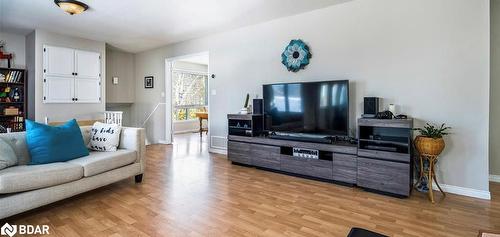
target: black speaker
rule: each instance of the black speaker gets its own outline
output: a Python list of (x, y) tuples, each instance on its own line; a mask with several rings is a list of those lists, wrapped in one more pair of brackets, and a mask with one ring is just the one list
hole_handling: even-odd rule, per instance
[(377, 113), (379, 112), (379, 98), (377, 97), (364, 97), (364, 112), (362, 116), (364, 118), (375, 118)]
[(263, 114), (264, 112), (264, 108), (263, 99), (253, 99), (253, 114)]

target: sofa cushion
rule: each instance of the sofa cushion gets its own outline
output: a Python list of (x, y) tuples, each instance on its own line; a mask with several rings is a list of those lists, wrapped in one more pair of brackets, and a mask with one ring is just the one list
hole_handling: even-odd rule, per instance
[(97, 151), (108, 152), (112, 152), (116, 151), (119, 144), (120, 138), (121, 126), (118, 124), (107, 124), (99, 122), (95, 122), (91, 130), (91, 134), (90, 141), (88, 147), (92, 150)]
[(29, 165), (15, 166), (0, 170), (0, 194), (20, 192), (48, 187), (73, 181), (83, 178), (83, 169), (81, 166), (64, 162), (58, 162), (60, 163), (55, 163), (39, 165)]
[(87, 177), (102, 173), (111, 170), (128, 165), (135, 162), (137, 158), (137, 154), (136, 151), (121, 149), (116, 150), (118, 151), (112, 152), (100, 152), (94, 151), (90, 152), (89, 156), (84, 157), (68, 161), (68, 163), (80, 165), (84, 168), (84, 176)]
[(17, 164), (17, 158), (16, 154), (13, 149), (8, 143), (4, 141), (4, 139), (0, 137), (0, 170), (4, 169), (8, 167), (13, 166)]
[(3, 138), (5, 142), (6, 142), (13, 148), (15, 153), (16, 153), (17, 159), (17, 165), (25, 165), (30, 163), (31, 159), (28, 150), (26, 142), (26, 133), (24, 132), (14, 132), (12, 133), (2, 133), (0, 134), (0, 138)]
[(66, 161), (88, 155), (89, 153), (83, 141), (81, 131), (75, 119), (73, 119), (62, 125), (58, 126), (50, 126), (38, 123), (30, 120), (26, 120), (26, 139), (31, 158), (31, 164), (43, 164)]

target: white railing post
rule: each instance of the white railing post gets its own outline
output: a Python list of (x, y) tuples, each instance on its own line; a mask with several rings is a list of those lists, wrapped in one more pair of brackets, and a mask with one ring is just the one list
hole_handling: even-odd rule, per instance
[(121, 126), (122, 126), (122, 122), (123, 112), (121, 111), (105, 111), (104, 114), (104, 122), (108, 124), (117, 124)]

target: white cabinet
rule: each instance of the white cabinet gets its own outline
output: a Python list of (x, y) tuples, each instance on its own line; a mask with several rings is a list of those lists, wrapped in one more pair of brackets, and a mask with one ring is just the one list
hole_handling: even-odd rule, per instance
[(46, 46), (44, 49), (44, 73), (54, 76), (73, 76), (74, 71), (74, 58), (75, 58), (73, 49)]
[(62, 103), (73, 102), (74, 86), (74, 79), (72, 76), (70, 77), (50, 76), (46, 76), (44, 84), (44, 98), (45, 98), (44, 102), (49, 103)]
[(44, 85), (44, 103), (100, 103), (101, 99), (101, 66), (99, 53), (73, 49), (60, 47), (48, 46), (44, 46), (44, 55), (43, 59), (44, 69), (43, 75)]
[(75, 90), (74, 95), (75, 95), (76, 103), (99, 103), (100, 101), (100, 82), (99, 80), (83, 78), (76, 78), (75, 81), (75, 87), (74, 85)]
[(75, 72), (77, 73), (76, 77), (87, 78), (98, 78), (98, 76), (100, 72), (100, 55), (99, 53), (77, 50), (75, 50)]

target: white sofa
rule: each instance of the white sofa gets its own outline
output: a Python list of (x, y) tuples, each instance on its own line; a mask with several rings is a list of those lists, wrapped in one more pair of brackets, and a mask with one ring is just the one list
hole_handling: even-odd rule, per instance
[[(137, 183), (141, 182), (145, 165), (145, 135), (144, 129), (123, 127), (121, 134), (119, 149), (115, 152), (97, 152), (91, 151), (89, 156), (80, 158), (66, 162), (61, 162), (39, 165), (26, 165), (31, 161), (26, 144), (24, 132), (4, 134), (0, 134), (0, 136), (14, 148), (18, 159), (18, 165), (0, 170), (0, 219), (4, 218), (39, 207), (100, 187), (134, 176)], [(85, 143), (89, 143), (91, 127), (81, 127)]]

